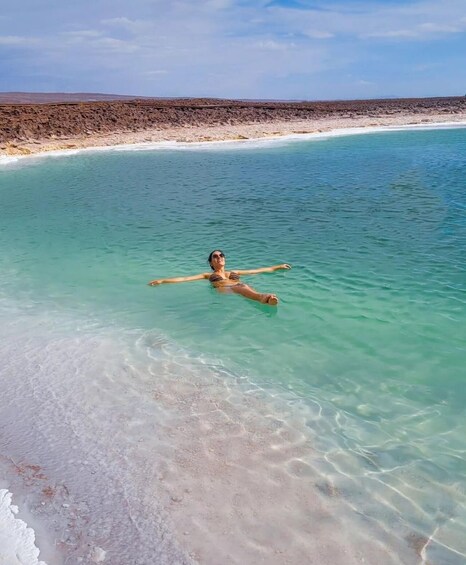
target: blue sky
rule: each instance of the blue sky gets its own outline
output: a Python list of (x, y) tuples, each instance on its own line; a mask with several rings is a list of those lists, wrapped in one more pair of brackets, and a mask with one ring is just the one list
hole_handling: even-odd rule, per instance
[(367, 98), (390, 96), (441, 96), (466, 94), (466, 0), (175, 0), (76, 0), (24, 0), (4, 3), (0, 12), (0, 91), (65, 92), (96, 92), (152, 96), (206, 96), (240, 98), (315, 99)]

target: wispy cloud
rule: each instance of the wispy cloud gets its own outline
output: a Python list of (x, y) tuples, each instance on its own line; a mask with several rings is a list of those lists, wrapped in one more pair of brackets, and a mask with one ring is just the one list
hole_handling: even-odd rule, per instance
[(333, 36), (342, 36), (360, 38), (386, 38), (399, 37), (409, 39), (422, 39), (427, 40), (445, 35), (466, 31), (466, 21), (464, 15), (464, 2), (459, 0), (448, 0), (440, 3), (429, 0), (421, 0), (417, 2), (384, 3), (358, 2), (335, 3), (326, 6), (325, 11), (313, 4), (306, 10), (304, 4), (300, 6), (300, 11), (282, 4), (271, 6), (268, 12), (278, 14), (284, 26), (293, 28), (297, 32), (306, 32), (306, 25), (315, 30), (321, 30)]
[(161, 70), (155, 70), (145, 71), (143, 74), (147, 76), (157, 76), (161, 75), (168, 74), (168, 71), (163, 69), (159, 69)]
[[(330, 3), (323, 0), (179, 0), (175, 2), (135, 0), (130, 4), (125, 0), (102, 1), (82, 0), (78, 5), (51, 0), (38, 11), (35, 0), (23, 0), (22, 4), (6, 6), (0, 18), (0, 75), (11, 90), (26, 82), (29, 75), (31, 90), (39, 72), (50, 84), (50, 88), (113, 91), (117, 93), (136, 92), (146, 95), (200, 95), (287, 98), (324, 97), (347, 97), (366, 95), (369, 86), (378, 92), (399, 90), (400, 95), (420, 95), (427, 83), (411, 85), (413, 69), (432, 63), (432, 84), (453, 84), (440, 80), (441, 73), (455, 74), (459, 89), (466, 79), (458, 64), (461, 52), (465, 51), (466, 19), (463, 0), (398, 0), (336, 0)], [(367, 77), (367, 83), (344, 78), (351, 75)], [(437, 65), (440, 56), (449, 58), (443, 65)]]
[(311, 30), (305, 30), (304, 35), (312, 39), (329, 39), (335, 37), (335, 34), (327, 31)]
[(36, 45), (39, 41), (38, 39), (30, 37), (26, 37), (10, 35), (1, 36), (0, 34), (0, 46), (31, 46)]
[(274, 40), (268, 39), (270, 40), (265, 40), (256, 42), (253, 46), (259, 49), (275, 51), (286, 51), (297, 47), (295, 43), (289, 42), (279, 42)]

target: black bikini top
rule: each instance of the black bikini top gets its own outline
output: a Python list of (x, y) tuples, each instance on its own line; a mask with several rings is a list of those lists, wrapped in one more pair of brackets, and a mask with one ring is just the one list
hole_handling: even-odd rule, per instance
[[(209, 277), (209, 281), (213, 283), (218, 282), (224, 280), (228, 280), (226, 279), (225, 279), (220, 275), (216, 273), (214, 273)], [(239, 274), (234, 272), (230, 272), (228, 279), (229, 279), (234, 281), (238, 281), (241, 279), (240, 278)]]

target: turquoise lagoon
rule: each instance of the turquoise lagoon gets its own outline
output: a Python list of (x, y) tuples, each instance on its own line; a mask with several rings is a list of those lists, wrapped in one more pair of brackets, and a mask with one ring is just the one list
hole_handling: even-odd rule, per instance
[[(36, 464), (52, 476), (56, 489), (61, 477), (105, 506), (109, 499), (101, 493), (123, 479), (118, 473), (86, 477), (68, 448), (70, 441), (89, 445), (95, 432), (97, 469), (115, 441), (121, 442), (120, 457), (132, 437), (132, 414), (137, 414), (141, 437), (164, 415), (151, 388), (160, 371), (191, 383), (203, 371), (217, 371), (226, 390), (248, 395), (253, 390), (286, 406), (287, 414), (305, 412), (304, 422), (312, 440), (314, 477), (324, 477), (325, 492), (337, 494), (391, 553), (392, 562), (424, 562), (455, 565), (466, 562), (466, 131), (465, 127), (376, 132), (312, 139), (135, 148), (23, 159), (0, 168), (0, 360), (3, 395), (0, 425), (4, 426), (0, 460), (8, 485), (22, 495), (35, 529), (43, 527), (44, 544), (55, 515), (62, 515), (63, 497), (49, 510), (39, 508), (43, 486), (31, 470)], [(293, 270), (246, 277), (245, 281), (259, 290), (279, 294), (279, 308), (265, 307), (236, 296), (220, 295), (204, 281), (150, 288), (145, 283), (155, 278), (207, 272), (207, 256), (213, 248), (223, 249), (230, 269), (252, 268), (288, 262)], [(114, 538), (127, 536), (131, 526), (102, 518)], [(160, 562), (182, 562), (175, 550), (160, 543)], [(151, 548), (139, 539), (139, 557), (125, 562), (147, 563)], [(390, 548), (390, 538), (407, 542), (407, 554)], [(13, 473), (10, 461), (23, 461), (26, 471)], [(74, 537), (64, 551), (76, 557)], [(117, 440), (111, 430), (128, 427)], [(50, 548), (49, 561), (59, 561)], [(89, 420), (85, 430), (80, 418)]]

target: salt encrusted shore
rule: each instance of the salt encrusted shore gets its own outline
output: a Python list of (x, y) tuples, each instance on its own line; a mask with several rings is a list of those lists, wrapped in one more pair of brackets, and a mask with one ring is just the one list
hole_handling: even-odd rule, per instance
[(137, 100), (129, 101), (38, 104), (0, 104), (0, 155), (7, 156), (36, 154), (51, 151), (159, 142), (211, 142), (256, 139), (303, 134), (323, 133), (341, 129), (419, 125), (466, 122), (466, 97), (448, 98), (337, 102), (293, 103), (259, 103), (235, 101), (201, 100)]
[(39, 551), (35, 544), (35, 535), (33, 530), (22, 520), (16, 517), (19, 508), (12, 504), (12, 495), (7, 489), (0, 489), (0, 563), (6, 565), (10, 564), (27, 565), (47, 565), (42, 561), (38, 561)]

